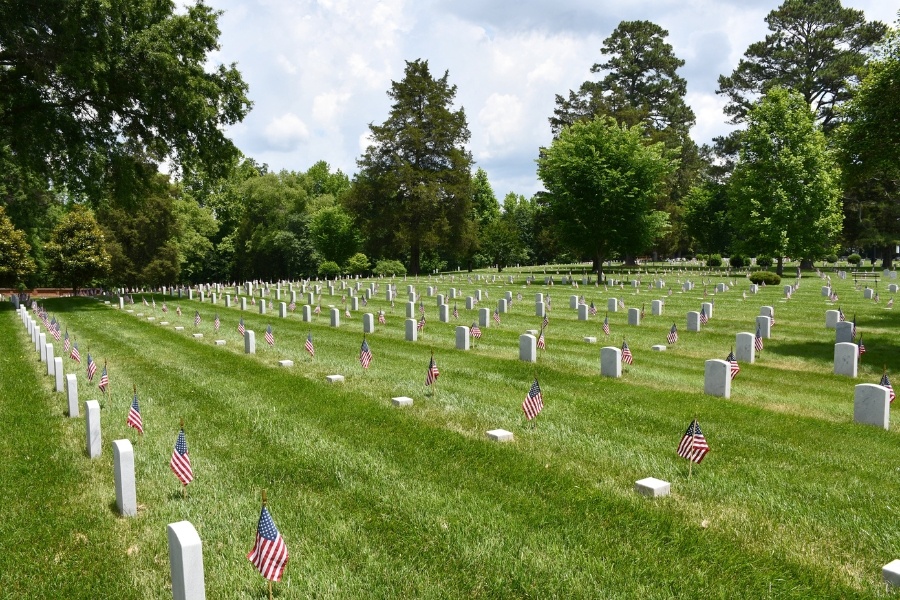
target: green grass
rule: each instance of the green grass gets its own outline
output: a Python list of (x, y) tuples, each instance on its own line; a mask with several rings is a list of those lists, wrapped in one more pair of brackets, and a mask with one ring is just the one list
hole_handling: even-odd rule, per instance
[[(782, 303), (781, 285), (741, 300), (747, 281), (716, 297), (714, 317), (700, 334), (685, 331), (685, 311), (699, 309), (703, 289), (667, 297), (664, 317), (650, 317), (650, 301), (665, 295), (633, 290), (439, 283), (440, 293), (455, 285), (468, 295), (479, 285), (491, 294), (481, 305), (492, 307), (505, 289), (525, 296), (469, 353), (454, 350), (454, 327), (474, 320), (460, 298), (460, 322), (439, 323), (434, 299), (425, 297), (428, 319), (424, 340), (403, 342), (402, 302), (370, 339), (373, 367), (364, 373), (356, 360), (362, 338), (360, 313), (333, 330), (323, 314), (310, 326), (294, 313), (287, 320), (182, 300), (183, 318), (171, 311), (165, 319), (185, 327), (184, 334), (137, 317), (141, 304), (131, 315), (83, 298), (47, 301), (45, 305), (78, 338), (82, 355), (109, 361), (112, 394), (103, 400), (78, 368), (80, 399), (102, 399), (103, 456), (91, 462), (84, 453), (84, 418), (66, 419), (64, 394), (56, 394), (12, 310), (0, 311), (0, 335), (8, 342), (0, 358), (2, 478), (0, 597), (67, 598), (171, 598), (165, 524), (187, 519), (202, 537), (209, 598), (265, 598), (266, 586), (244, 556), (253, 544), (261, 488), (268, 489), (271, 512), (292, 554), (284, 580), (274, 586), (277, 598), (494, 597), (674, 598), (692, 594), (716, 598), (886, 598), (879, 569), (899, 554), (897, 423), (888, 431), (852, 424), (853, 386), (900, 370), (895, 338), (900, 314), (862, 299), (849, 282), (835, 281), (847, 318), (855, 314), (868, 350), (857, 380), (831, 375), (834, 331), (824, 329), (825, 303), (818, 278), (807, 276), (791, 301)], [(704, 359), (726, 357), (738, 331), (753, 331), (760, 305), (774, 305), (778, 322), (757, 364), (743, 365), (728, 400), (702, 395)], [(139, 512), (133, 519), (116, 517), (110, 443), (125, 436), (135, 443)], [(532, 294), (548, 290), (554, 299), (546, 351), (536, 366), (518, 361), (518, 334), (539, 327)], [(181, 417), (184, 421), (196, 478), (184, 500), (168, 463)], [(674, 454), (681, 436), (696, 415), (713, 450), (688, 479), (688, 463)], [(636, 360), (619, 381), (599, 377), (599, 348), (619, 344), (625, 334)], [(607, 297), (622, 295), (629, 307), (646, 303), (646, 323), (628, 328), (625, 313), (610, 313), (612, 336), (607, 343), (600, 329)], [(533, 429), (522, 418), (521, 403), (537, 371), (546, 406)], [(634, 481), (649, 475), (672, 482), (672, 496), (651, 500), (634, 494)], [(124, 425), (133, 385), (137, 386), (145, 427), (143, 438)], [(602, 309), (589, 323), (578, 322), (567, 297), (582, 293)], [(240, 315), (257, 334), (258, 355), (246, 356), (235, 328)], [(434, 396), (422, 386), (431, 349), (442, 372)], [(663, 354), (649, 351), (664, 340), (673, 321), (679, 325), (680, 341)], [(487, 442), (484, 431), (500, 427), (515, 432), (513, 444)], [(203, 314), (202, 341), (190, 337), (196, 308)], [(317, 357), (309, 360), (303, 348), (308, 330), (313, 333)], [(365, 311), (387, 310), (383, 287)], [(413, 396), (414, 407), (394, 409), (391, 396)], [(336, 372), (348, 377), (344, 386), (327, 386), (323, 377)], [(271, 322), (277, 345), (267, 349), (261, 335)], [(218, 337), (211, 330), (216, 310), (224, 323)], [(296, 361), (293, 370), (276, 367), (283, 357)], [(585, 334), (599, 337), (597, 346), (582, 342)], [(341, 299), (324, 295), (322, 308)], [(665, 279), (680, 290), (675, 273)]]

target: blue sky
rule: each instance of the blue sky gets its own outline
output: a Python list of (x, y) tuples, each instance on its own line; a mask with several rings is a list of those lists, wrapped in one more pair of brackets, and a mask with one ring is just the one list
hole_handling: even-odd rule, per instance
[[(219, 21), (221, 50), (210, 58), (215, 63), (238, 63), (255, 106), (244, 122), (231, 128), (228, 133), (245, 154), (276, 169), (304, 170), (320, 159), (352, 176), (366, 144), (369, 123), (382, 123), (388, 115), (390, 81), (402, 79), (406, 60), (426, 59), (435, 77), (448, 70), (450, 83), (457, 85), (457, 106), (464, 107), (472, 137), (469, 146), (477, 165), (486, 170), (498, 200), (510, 191), (528, 196), (541, 189), (534, 163), (539, 147), (552, 141), (547, 118), (553, 113), (555, 94), (566, 94), (591, 76), (590, 65), (601, 61), (601, 43), (622, 20), (651, 20), (667, 30), (676, 55), (687, 62), (679, 72), (688, 82), (687, 100), (698, 117), (691, 136), (700, 144), (731, 129), (722, 113), (723, 99), (715, 94), (717, 77), (732, 71), (748, 46), (767, 34), (764, 18), (780, 2), (753, 0), (635, 0), (623, 2), (578, 0), (497, 2), (478, 0), (206, 0), (210, 6), (225, 11)], [(880, 0), (853, 0), (842, 4), (865, 11), (866, 17), (894, 25), (899, 6)]]

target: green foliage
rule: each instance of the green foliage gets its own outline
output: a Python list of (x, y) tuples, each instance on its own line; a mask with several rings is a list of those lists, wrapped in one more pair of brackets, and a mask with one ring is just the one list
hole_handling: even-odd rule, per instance
[(814, 258), (831, 250), (841, 231), (842, 221), (838, 180), (839, 173), (827, 151), (824, 136), (814, 123), (814, 116), (801, 95), (774, 87), (750, 112), (748, 129), (741, 137), (740, 159), (730, 180), (731, 199), (730, 214), (738, 235), (739, 250), (755, 253), (763, 252), (775, 255), (779, 261), (778, 272), (782, 267), (782, 257)]
[(120, 2), (53, 0), (44, 2), (12, 3), (0, 10), (0, 147), (8, 147), (20, 166), (74, 192), (83, 192), (97, 200), (110, 194), (126, 199), (148, 174), (141, 166), (145, 158), (157, 163), (168, 158), (174, 166), (187, 174), (200, 167), (208, 173), (217, 174), (228, 168), (237, 152), (223, 130), (243, 119), (250, 107), (246, 86), (235, 66), (211, 65), (212, 54), (219, 50), (218, 12), (200, 2), (176, 9), (176, 3), (151, 0)]
[(110, 257), (106, 249), (104, 236), (91, 211), (83, 206), (75, 204), (54, 229), (46, 246), (46, 250), (50, 267), (60, 283), (70, 286), (74, 290), (99, 280), (108, 274), (110, 267)]
[(749, 265), (749, 260), (741, 254), (733, 253), (729, 258), (729, 263), (730, 267), (735, 268), (741, 268), (745, 266)]
[(392, 276), (404, 276), (407, 272), (406, 268), (402, 262), (395, 260), (378, 260), (373, 270), (373, 274), (377, 276), (391, 277)]
[(711, 254), (706, 261), (706, 265), (709, 267), (721, 267), (723, 263), (722, 255), (718, 254)]
[(847, 261), (849, 264), (858, 265), (862, 262), (862, 258), (859, 254), (855, 253), (854, 253), (847, 257)]
[(360, 169), (346, 202), (347, 208), (362, 227), (369, 255), (409, 255), (411, 272), (419, 274), (422, 256), (431, 251), (463, 255), (475, 242), (475, 229), (470, 219), (472, 198), (471, 153), (465, 148), (470, 136), (464, 111), (452, 109), (457, 87), (448, 83), (448, 72), (438, 79), (431, 77), (427, 61), (406, 62), (403, 81), (393, 83), (388, 94), (392, 102), (390, 115), (382, 125), (370, 125), (372, 143), (358, 162)]
[(0, 204), (0, 285), (11, 286), (21, 282), (35, 271), (36, 265), (30, 254), (31, 247), (26, 240), (24, 232), (15, 228), (10, 218), (6, 215), (4, 207)]
[(836, 254), (832, 253), (825, 256), (824, 260), (828, 263), (832, 264), (837, 263), (838, 259), (838, 257)]
[(336, 262), (332, 261), (324, 261), (318, 264), (318, 274), (321, 276), (332, 278), (340, 276), (342, 274), (342, 270)]
[(731, 76), (719, 76), (719, 93), (729, 98), (724, 112), (738, 122), (745, 120), (756, 99), (777, 86), (799, 93), (807, 107), (811, 107), (826, 129), (831, 127), (836, 117), (836, 107), (849, 98), (848, 84), (866, 61), (868, 50), (885, 34), (885, 25), (876, 21), (867, 23), (862, 10), (841, 7), (840, 0), (786, 0), (781, 6), (771, 11), (765, 19), (771, 33), (762, 41), (751, 44)]
[(653, 203), (666, 178), (675, 167), (675, 162), (667, 157), (661, 144), (646, 145), (641, 127), (621, 127), (611, 118), (601, 117), (587, 122), (578, 122), (562, 131), (549, 148), (545, 149), (538, 160), (538, 174), (548, 192), (543, 199), (554, 220), (562, 242), (578, 254), (592, 258), (596, 270), (615, 252), (635, 255), (650, 246), (661, 225), (653, 212)]
[(364, 253), (356, 253), (347, 260), (345, 270), (346, 273), (352, 275), (363, 275), (369, 270), (370, 262)]
[(753, 283), (760, 285), (764, 283), (767, 285), (776, 285), (781, 282), (781, 278), (778, 274), (768, 271), (755, 271), (749, 274), (749, 280)]
[(331, 206), (320, 210), (312, 218), (310, 225), (310, 231), (312, 238), (312, 242), (319, 256), (326, 260), (344, 264), (356, 253), (360, 246), (360, 240), (358, 232), (350, 215), (341, 206)]
[(764, 255), (756, 258), (756, 265), (765, 269), (770, 268), (774, 263), (774, 262), (771, 256)]
[(727, 188), (723, 185), (711, 182), (693, 187), (685, 199), (683, 205), (683, 218), (690, 236), (695, 238), (701, 250), (723, 252), (731, 245), (731, 226), (728, 214), (728, 205)]
[[(177, 234), (174, 240), (177, 251), (179, 269), (174, 273), (180, 280), (195, 283), (210, 279), (211, 273), (207, 265), (210, 260), (214, 255), (214, 247), (211, 240), (218, 233), (219, 225), (209, 207), (199, 205), (191, 199), (183, 198), (175, 198), (173, 209), (177, 225)], [(171, 278), (168, 282), (175, 282)]]

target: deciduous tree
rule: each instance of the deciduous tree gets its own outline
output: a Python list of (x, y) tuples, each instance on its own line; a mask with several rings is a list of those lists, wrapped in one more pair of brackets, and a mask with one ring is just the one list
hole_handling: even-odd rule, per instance
[(105, 238), (91, 211), (82, 205), (74, 205), (54, 229), (46, 246), (49, 265), (54, 277), (61, 283), (71, 286), (75, 293), (79, 288), (101, 279), (109, 273), (110, 265), (110, 258), (106, 248)]

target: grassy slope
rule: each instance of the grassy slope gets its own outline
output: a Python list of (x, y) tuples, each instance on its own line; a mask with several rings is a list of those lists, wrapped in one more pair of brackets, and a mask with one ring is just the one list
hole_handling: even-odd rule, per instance
[[(701, 293), (671, 296), (664, 316), (629, 329), (621, 312), (610, 316), (615, 345), (626, 332), (636, 361), (621, 381), (598, 378), (598, 347), (582, 343), (581, 335), (598, 335), (601, 318), (578, 324), (568, 306), (568, 292), (556, 286), (547, 349), (538, 368), (547, 406), (535, 430), (525, 427), (519, 410), (534, 369), (516, 360), (518, 332), (534, 326), (532, 288), (470, 354), (453, 351), (453, 324), (438, 324), (433, 299), (426, 299), (429, 321), (423, 342), (402, 343), (402, 318), (395, 314), (369, 339), (376, 361), (366, 374), (355, 361), (361, 339), (359, 316), (336, 330), (292, 316), (286, 321), (244, 312), (248, 327), (258, 332), (259, 355), (244, 356), (234, 329), (240, 311), (219, 306), (227, 347), (212, 346), (212, 307), (182, 301), (187, 331), (196, 307), (204, 314), (201, 341), (83, 299), (46, 304), (98, 359), (109, 358), (113, 394), (103, 402), (104, 458), (88, 462), (83, 453), (83, 419), (63, 420), (64, 398), (52, 392), (13, 313), (3, 313), (0, 326), (18, 350), (4, 355), (0, 429), (18, 437), (4, 440), (4, 498), (22, 498), (21, 504), (4, 503), (1, 540), (14, 540), (41, 530), (54, 552), (7, 551), (0, 577), (37, 597), (168, 597), (165, 523), (186, 519), (195, 524), (204, 542), (208, 597), (261, 598), (265, 586), (243, 557), (252, 544), (260, 487), (269, 489), (272, 514), (291, 550), (291, 564), (276, 590), (281, 597), (676, 597), (688, 586), (711, 597), (880, 597), (879, 568), (896, 555), (896, 424), (889, 433), (850, 423), (854, 382), (830, 374), (833, 333), (822, 328), (824, 305), (816, 280), (808, 279), (790, 303), (779, 303), (780, 286), (743, 302), (737, 290), (718, 296), (714, 318), (700, 335), (683, 332), (684, 311), (698, 309)], [(777, 325), (758, 364), (743, 366), (729, 401), (702, 396), (703, 359), (725, 357), (737, 331), (748, 330), (763, 303), (776, 306)], [(890, 336), (899, 321), (881, 306), (855, 300), (844, 304), (845, 313), (858, 310), (867, 353), (859, 382), (877, 381), (882, 361), (900, 371)], [(112, 513), (111, 439), (135, 439), (140, 515), (122, 520)], [(167, 465), (180, 417), (184, 417), (196, 477), (185, 502)], [(688, 481), (686, 463), (673, 454), (680, 436), (696, 413), (713, 450)], [(632, 482), (647, 475), (673, 481), (673, 496), (651, 502), (634, 494)], [(141, 440), (123, 425), (133, 383), (137, 386), (147, 430)], [(442, 373), (436, 397), (426, 396), (422, 385), (431, 347)], [(650, 345), (663, 342), (674, 319), (682, 330), (679, 345), (662, 354), (650, 353)], [(609, 295), (620, 294), (633, 306), (657, 295), (582, 290), (601, 307)], [(484, 441), (484, 431), (496, 426), (515, 431), (515, 443), (501, 446)], [(310, 362), (301, 350), (308, 330), (313, 332), (318, 356)], [(262, 332), (270, 321), (276, 329), (277, 348), (263, 349)], [(412, 409), (394, 410), (388, 400), (399, 394), (416, 398)], [(345, 386), (327, 387), (323, 376), (337, 371), (348, 376)], [(36, 470), (24, 456), (49, 456), (50, 469)], [(82, 400), (97, 395), (79, 371)], [(282, 357), (297, 361), (291, 372), (272, 366)], [(493, 302), (506, 287), (490, 287)], [(844, 298), (860, 295), (839, 287)], [(388, 307), (376, 300), (367, 310)]]

